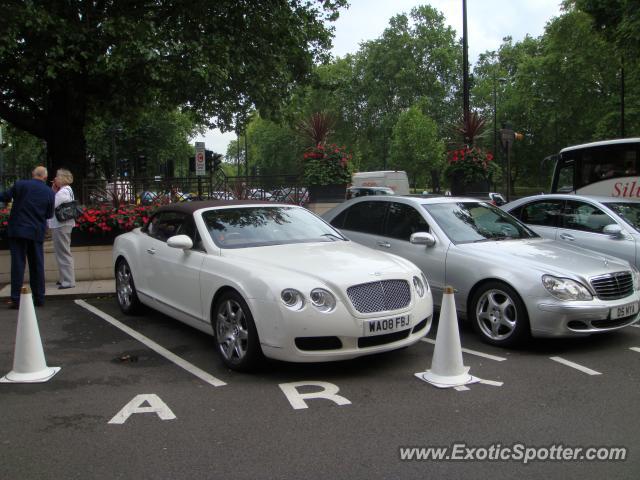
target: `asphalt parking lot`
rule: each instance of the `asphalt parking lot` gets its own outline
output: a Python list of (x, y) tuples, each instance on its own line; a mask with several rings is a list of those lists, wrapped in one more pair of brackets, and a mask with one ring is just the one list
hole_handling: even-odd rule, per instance
[[(48, 365), (63, 367), (47, 384), (0, 384), (1, 432), (0, 479), (62, 478), (247, 479), (350, 478), (560, 478), (636, 478), (640, 470), (638, 366), (640, 362), (640, 328), (632, 327), (610, 334), (580, 339), (535, 341), (525, 349), (508, 351), (481, 344), (464, 325), (461, 331), (464, 361), (473, 375), (496, 384), (472, 384), (464, 391), (435, 388), (413, 376), (429, 367), (434, 346), (428, 340), (399, 351), (339, 363), (291, 364), (270, 361), (256, 374), (242, 374), (227, 370), (213, 352), (213, 338), (153, 311), (137, 318), (121, 314), (113, 297), (76, 301), (69, 299), (54, 300), (36, 311)], [(503, 448), (519, 444), (529, 447), (627, 447), (626, 461), (533, 461), (527, 464), (516, 460), (401, 460), (401, 447), (451, 447), (455, 442), (475, 449)], [(11, 370), (17, 317), (16, 310), (0, 311), (0, 376)]]

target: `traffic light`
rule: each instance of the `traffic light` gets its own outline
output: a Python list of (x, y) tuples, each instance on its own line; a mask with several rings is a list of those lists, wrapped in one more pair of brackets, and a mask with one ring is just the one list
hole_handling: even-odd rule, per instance
[(139, 155), (138, 160), (138, 167), (136, 172), (135, 172), (137, 177), (147, 177), (148, 175), (147, 168), (147, 159), (145, 155)]
[(210, 150), (205, 150), (205, 154), (206, 168), (208, 172), (212, 172), (216, 170), (222, 162), (222, 155), (217, 153)]
[(222, 160), (223, 154), (213, 153), (213, 161), (212, 170), (215, 171), (219, 168), (221, 163), (222, 163)]
[(119, 159), (119, 164), (120, 176), (124, 177), (128, 177), (130, 173), (130, 166), (129, 159), (127, 158), (123, 158)]

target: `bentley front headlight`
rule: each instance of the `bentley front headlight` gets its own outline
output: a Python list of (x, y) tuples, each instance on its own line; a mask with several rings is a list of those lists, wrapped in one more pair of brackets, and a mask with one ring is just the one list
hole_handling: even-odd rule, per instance
[(293, 310), (301, 310), (304, 306), (304, 297), (300, 291), (293, 289), (290, 288), (282, 290), (281, 295), (281, 299), (285, 306)]
[(425, 286), (427, 292), (428, 290), (429, 292), (429, 283), (424, 273), (421, 273), (421, 276)]
[(550, 275), (544, 275), (542, 278), (542, 282), (547, 291), (560, 300), (571, 300), (575, 301), (584, 300), (592, 300), (592, 295), (586, 287), (580, 283), (571, 279), (555, 277)]
[(332, 293), (324, 289), (320, 288), (316, 288), (311, 291), (310, 296), (311, 302), (315, 308), (324, 313), (327, 313), (333, 311), (336, 305), (336, 299)]
[(421, 278), (417, 276), (413, 276), (413, 284), (416, 291), (419, 297), (424, 297), (425, 291), (426, 291), (425, 284)]

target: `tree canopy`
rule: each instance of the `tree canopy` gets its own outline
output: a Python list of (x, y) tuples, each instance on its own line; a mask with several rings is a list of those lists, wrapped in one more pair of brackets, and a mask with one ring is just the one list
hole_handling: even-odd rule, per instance
[(85, 131), (88, 118), (108, 111), (115, 116), (151, 105), (168, 108), (179, 107), (192, 113), (197, 121), (229, 129), (252, 107), (268, 116), (278, 110), (296, 82), (306, 80), (314, 62), (322, 59), (330, 45), (332, 31), (325, 22), (337, 19), (339, 7), (346, 5), (346, 0), (324, 0), (316, 2), (305, 0), (232, 0), (176, 2), (167, 0), (143, 1), (79, 1), (23, 2), (0, 0), (0, 116), (15, 126), (46, 141), (51, 168), (65, 163), (81, 178), (87, 169)]

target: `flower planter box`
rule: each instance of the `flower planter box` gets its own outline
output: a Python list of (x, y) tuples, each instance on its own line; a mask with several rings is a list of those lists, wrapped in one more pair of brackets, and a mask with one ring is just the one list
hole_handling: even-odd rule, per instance
[(308, 189), (309, 193), (309, 200), (311, 203), (328, 202), (341, 202), (345, 200), (346, 192), (346, 184), (332, 184), (330, 185), (310, 185)]
[(466, 181), (461, 175), (454, 175), (451, 181), (451, 193), (455, 196), (463, 196), (472, 193), (485, 193), (490, 191), (490, 182), (487, 180)]
[[(123, 232), (119, 231), (103, 232), (95, 232), (81, 231), (76, 228), (73, 228), (71, 236), (71, 247), (111, 245), (114, 243), (115, 237)], [(9, 250), (9, 239), (5, 236), (0, 235), (0, 250)]]
[(114, 242), (116, 236), (123, 233), (119, 231), (103, 232), (93, 232), (83, 231), (73, 228), (71, 235), (71, 247), (82, 246), (89, 246), (112, 245)]

